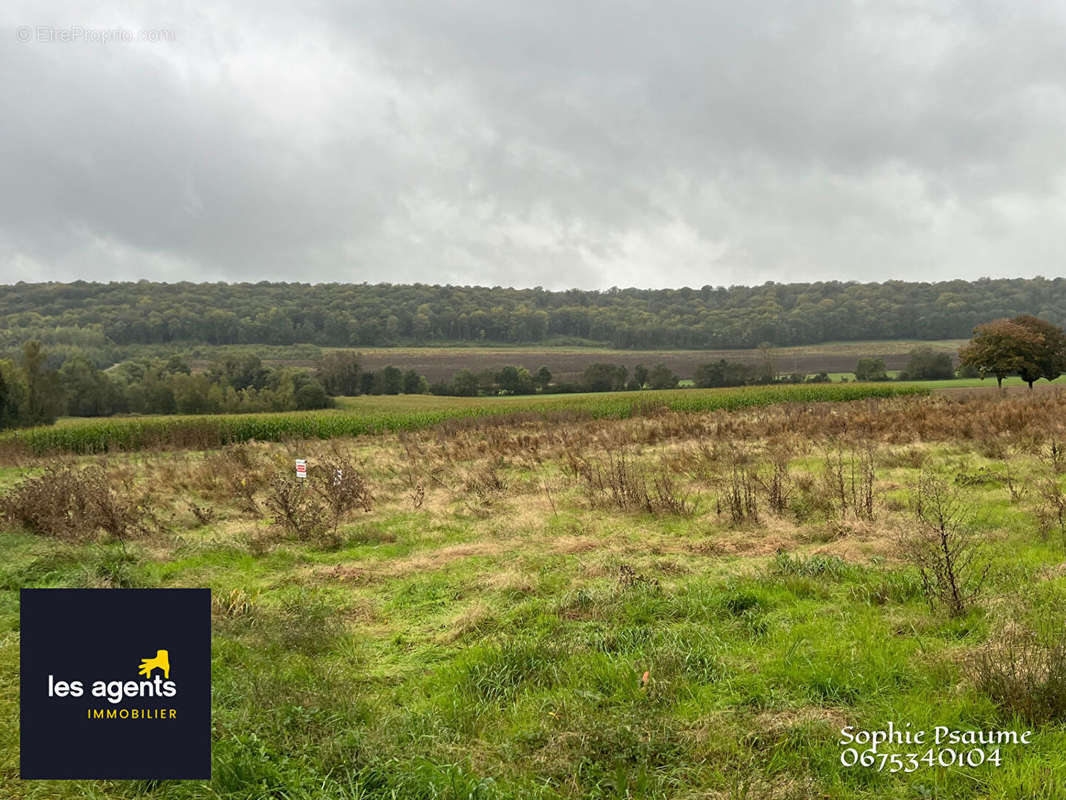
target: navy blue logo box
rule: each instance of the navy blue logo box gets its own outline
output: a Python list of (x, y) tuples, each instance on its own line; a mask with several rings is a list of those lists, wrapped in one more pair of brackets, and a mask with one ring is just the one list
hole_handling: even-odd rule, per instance
[(21, 589), (20, 596), (21, 653), (20, 658), (20, 778), (27, 779), (211, 779), (211, 598), (209, 589)]

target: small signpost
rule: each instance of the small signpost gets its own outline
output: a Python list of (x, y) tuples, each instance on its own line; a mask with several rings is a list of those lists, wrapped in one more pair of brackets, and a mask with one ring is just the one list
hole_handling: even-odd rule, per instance
[(296, 477), (302, 479), (306, 478), (307, 472), (307, 463), (305, 459), (296, 459), (295, 461)]

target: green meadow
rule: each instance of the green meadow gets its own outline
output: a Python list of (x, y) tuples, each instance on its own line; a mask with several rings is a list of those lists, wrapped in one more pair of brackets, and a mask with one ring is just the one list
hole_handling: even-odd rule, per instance
[[(1066, 797), (1066, 674), (1051, 660), (1063, 645), (1066, 557), (1063, 394), (846, 396), (870, 387), (833, 385), (831, 395), (672, 393), (695, 403), (550, 416), (531, 401), (501, 401), (501, 407), (539, 413), (448, 417), (325, 439), (292, 435), (205, 449), (162, 447), (56, 457), (18, 453), (0, 471), (5, 517), (0, 542), (0, 796), (18, 798), (384, 799), (595, 798), (989, 798), (1019, 800)], [(19, 782), (18, 777), (18, 588), (209, 586), (213, 592), (213, 779), (209, 782)], [(841, 730), (881, 730), (891, 721), (917, 729), (1032, 731), (1030, 743), (1001, 746), (998, 765), (848, 766)], [(108, 475), (107, 499), (127, 523), (33, 528), (34, 479), (92, 493), (83, 470)], [(963, 604), (932, 590), (914, 548), (936, 524), (932, 498), (947, 498), (948, 526), (975, 555), (971, 567), (958, 567)], [(293, 458), (359, 476), (367, 503), (333, 512), (311, 487), (289, 496)], [(410, 398), (353, 398), (335, 415), (416, 415), (485, 407), (485, 400)], [(709, 402), (706, 397), (789, 399), (790, 403)], [(623, 399), (599, 396), (560, 402), (611, 404)]]

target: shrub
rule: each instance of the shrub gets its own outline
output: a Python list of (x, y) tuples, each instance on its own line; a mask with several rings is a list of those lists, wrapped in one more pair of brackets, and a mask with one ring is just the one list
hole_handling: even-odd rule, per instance
[(302, 539), (315, 539), (320, 537), (326, 530), (325, 509), (318, 494), (310, 490), (308, 479), (291, 476), (287, 470), (277, 474), (270, 480), (267, 491), (266, 506), (273, 515), (275, 524), (280, 526), (291, 536)]
[(637, 511), (647, 513), (662, 513), (689, 516), (695, 513), (695, 503), (674, 481), (669, 473), (655, 474), (650, 477), (645, 470), (636, 465), (623, 454), (616, 456), (609, 453), (605, 462), (585, 460), (572, 462), (572, 466), (584, 482), (585, 493), (591, 507), (612, 507), (625, 511)]
[(334, 532), (346, 516), (357, 509), (361, 509), (366, 512), (370, 512), (372, 498), (368, 484), (363, 474), (355, 465), (340, 458), (328, 458), (310, 469), (309, 479), (312, 490), (317, 494), (328, 514), (328, 524)]
[(856, 517), (870, 519), (874, 517), (874, 472), (872, 448), (868, 446), (859, 450), (852, 450), (845, 455), (845, 451), (840, 447), (826, 450), (824, 458), (823, 484), (830, 502), (834, 505), (839, 516), (842, 520), (850, 510)]
[(924, 592), (932, 610), (939, 602), (954, 615), (960, 615), (980, 592), (988, 571), (988, 565), (979, 565), (979, 541), (974, 532), (965, 525), (970, 510), (964, 505), (957, 487), (922, 471), (914, 495), (914, 516), (917, 524), (900, 535), (899, 542), (904, 556), (918, 568)]
[(295, 477), (287, 464), (279, 468), (268, 484), (266, 505), (274, 517), (275, 524), (279, 525), (290, 535), (300, 539), (324, 542), (326, 533), (334, 534), (330, 543), (336, 544), (336, 533), (339, 526), (348, 514), (357, 509), (370, 511), (372, 498), (365, 476), (354, 464), (338, 456), (324, 459), (310, 468), (306, 478)]
[(38, 476), (25, 479), (0, 498), (0, 511), (7, 520), (39, 534), (72, 540), (88, 538), (102, 531), (117, 540), (123, 540), (135, 534), (148, 532), (155, 522), (148, 494), (135, 495), (130, 486), (112, 486), (105, 466), (78, 468), (69, 465), (51, 464)]

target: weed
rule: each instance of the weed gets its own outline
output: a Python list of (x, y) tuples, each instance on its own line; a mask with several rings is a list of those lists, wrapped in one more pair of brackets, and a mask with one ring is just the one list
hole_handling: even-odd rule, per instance
[(1020, 716), (1031, 724), (1038, 724), (1066, 719), (1066, 635), (1062, 632), (1060, 620), (1056, 620), (1054, 635), (1043, 635), (1014, 623), (1004, 626), (996, 637), (973, 654), (970, 664), (977, 686), (993, 700), (1007, 714)]
[(200, 526), (205, 526), (211, 524), (216, 518), (216, 514), (215, 509), (209, 506), (201, 506), (189, 500), (186, 504), (189, 509)]
[(228, 592), (212, 594), (212, 604), (214, 612), (222, 617), (233, 618), (249, 615), (255, 609), (259, 594), (258, 590), (251, 593), (241, 588), (235, 588)]
[(611, 507), (625, 511), (637, 511), (651, 514), (660, 513), (689, 516), (695, 513), (695, 503), (685, 491), (678, 486), (668, 472), (654, 474), (649, 481), (647, 471), (636, 465), (625, 453), (617, 455), (609, 452), (605, 461), (584, 460), (575, 463), (574, 468), (583, 480), (586, 497), (591, 507)]
[(659, 581), (655, 578), (637, 572), (631, 565), (623, 563), (619, 566), (618, 585), (624, 590), (640, 587), (658, 591), (660, 587)]
[(854, 516), (871, 520), (874, 515), (874, 473), (872, 448), (868, 445), (860, 449), (851, 448), (845, 455), (844, 448), (838, 445), (834, 448), (826, 448), (824, 455), (823, 484), (827, 495), (834, 507), (836, 514), (842, 519), (851, 511)]

